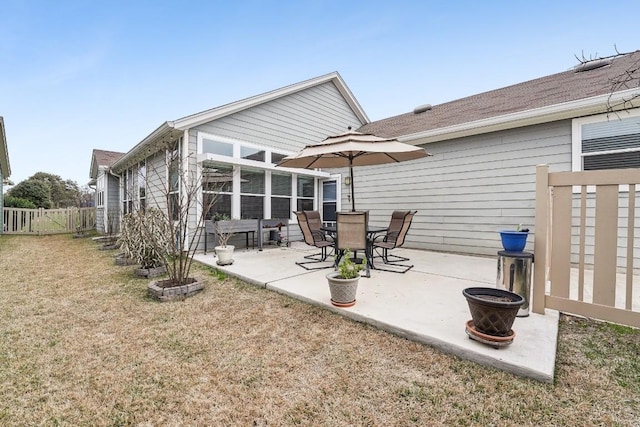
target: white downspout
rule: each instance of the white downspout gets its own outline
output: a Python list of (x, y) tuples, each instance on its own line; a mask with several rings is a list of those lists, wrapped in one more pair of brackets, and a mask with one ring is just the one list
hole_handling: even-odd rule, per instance
[[(108, 175), (105, 184), (104, 204), (105, 224), (105, 232), (110, 229), (108, 224), (109, 218), (109, 208), (108, 204), (109, 196), (108, 198), (109, 192)], [(122, 187), (121, 176), (113, 173), (111, 168), (108, 168), (108, 174), (118, 179), (118, 217), (120, 220), (120, 208), (122, 205), (121, 194), (122, 196)]]

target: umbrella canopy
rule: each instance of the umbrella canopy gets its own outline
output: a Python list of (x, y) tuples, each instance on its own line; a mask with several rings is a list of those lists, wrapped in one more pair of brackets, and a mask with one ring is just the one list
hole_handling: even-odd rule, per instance
[(352, 210), (355, 211), (353, 166), (362, 166), (384, 164), (419, 159), (430, 155), (422, 148), (399, 142), (395, 139), (388, 139), (369, 134), (365, 134), (353, 131), (349, 131), (343, 134), (328, 137), (321, 143), (304, 147), (298, 154), (283, 158), (276, 166), (311, 169), (318, 168), (332, 168), (349, 167), (351, 183), (351, 192)]

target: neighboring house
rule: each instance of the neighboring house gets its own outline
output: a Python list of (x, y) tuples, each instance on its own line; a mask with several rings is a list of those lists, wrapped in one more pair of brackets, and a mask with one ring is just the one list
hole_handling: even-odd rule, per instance
[[(104, 166), (103, 176), (119, 177), (119, 211), (124, 214), (142, 206), (166, 207), (165, 192), (168, 184), (170, 198), (180, 197), (180, 189), (170, 172), (172, 159), (180, 159), (186, 167), (187, 175), (203, 176), (204, 182), (200, 196), (206, 203), (212, 195), (210, 185), (223, 179), (229, 180), (218, 196), (210, 218), (216, 214), (245, 219), (278, 218), (293, 218), (292, 211), (299, 209), (322, 209), (328, 218), (340, 209), (339, 177), (326, 172), (278, 168), (274, 166), (284, 157), (297, 152), (306, 145), (320, 142), (328, 136), (345, 132), (349, 127), (358, 128), (370, 121), (338, 73), (334, 72), (269, 92), (164, 123), (112, 164), (99, 164), (95, 150), (90, 177), (98, 179), (100, 166)], [(291, 233), (298, 233), (297, 227), (291, 227)], [(96, 181), (96, 192), (100, 192), (99, 181)]]
[(124, 155), (124, 153), (94, 149), (92, 153), (92, 157), (90, 171), (90, 186), (95, 186), (95, 191), (94, 204), (96, 207), (96, 228), (101, 233), (115, 233), (119, 229), (120, 207), (120, 186), (119, 177), (111, 174), (109, 171), (111, 166)]
[[(537, 164), (548, 164), (550, 172), (640, 167), (640, 112), (638, 98), (629, 111), (607, 114), (607, 107), (640, 92), (638, 87), (612, 94), (612, 80), (640, 64), (640, 50), (628, 55), (590, 62), (560, 73), (434, 106), (423, 105), (412, 112), (366, 124), (359, 131), (385, 137), (394, 137), (404, 142), (423, 147), (434, 156), (411, 162), (354, 169), (358, 209), (370, 210), (371, 222), (385, 223), (394, 209), (414, 209), (418, 211), (406, 241), (408, 247), (464, 253), (494, 255), (501, 249), (497, 232), (502, 229), (513, 229), (519, 224), (533, 229), (535, 218), (535, 169)], [(529, 238), (528, 248), (533, 249), (533, 239)]]
[(8, 179), (11, 173), (7, 144), (4, 120), (2, 116), (0, 116), (0, 218), (3, 218), (3, 226), (0, 230), (0, 235), (4, 230), (4, 191), (4, 185), (10, 183), (9, 179)]

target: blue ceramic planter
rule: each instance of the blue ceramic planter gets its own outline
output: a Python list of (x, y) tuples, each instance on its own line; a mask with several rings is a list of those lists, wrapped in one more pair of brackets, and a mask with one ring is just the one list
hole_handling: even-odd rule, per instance
[(504, 250), (508, 252), (522, 252), (525, 247), (528, 235), (528, 232), (524, 231), (500, 231), (500, 234)]

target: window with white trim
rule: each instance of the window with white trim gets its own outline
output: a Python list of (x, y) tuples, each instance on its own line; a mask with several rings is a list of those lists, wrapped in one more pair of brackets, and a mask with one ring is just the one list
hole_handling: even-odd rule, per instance
[(231, 200), (233, 193), (233, 167), (228, 165), (219, 163), (203, 168), (202, 175), (203, 206), (205, 210), (205, 219), (210, 220), (215, 220), (223, 218), (231, 218)]
[(146, 160), (144, 160), (139, 164), (138, 171), (138, 191), (139, 205), (140, 209), (144, 211), (146, 207)]
[[(206, 219), (213, 219), (217, 216), (229, 216), (233, 218), (251, 219), (272, 218), (291, 218), (296, 207), (309, 210), (313, 209), (316, 195), (317, 176), (323, 176), (328, 174), (316, 171), (302, 171), (293, 173), (273, 167), (278, 162), (291, 153), (275, 152), (269, 147), (262, 146), (202, 132), (198, 132), (198, 151), (200, 167), (203, 173), (203, 183), (202, 188), (203, 206), (209, 206), (213, 200), (213, 206)], [(224, 189), (215, 189), (207, 184), (206, 174), (220, 177), (224, 175), (229, 180)]]
[(264, 218), (265, 184), (265, 171), (241, 166), (240, 219), (260, 219)]
[(169, 210), (172, 220), (177, 221), (180, 214), (179, 210), (180, 206), (179, 200), (180, 188), (181, 159), (180, 150), (181, 152), (181, 139), (179, 139), (174, 145), (171, 150), (167, 151), (169, 170), (168, 169), (169, 187)]
[(133, 180), (134, 173), (133, 168), (128, 168), (123, 172), (122, 191), (122, 204), (123, 202), (122, 210), (123, 214), (131, 213), (133, 210), (133, 205), (134, 195), (133, 191), (134, 187), (134, 178)]
[(271, 172), (271, 218), (289, 218), (291, 214), (292, 179), (291, 174), (275, 172)]
[(574, 120), (572, 124), (572, 171), (578, 171), (629, 168), (640, 168), (640, 110), (636, 109), (630, 111), (587, 117)]
[(101, 174), (96, 181), (96, 207), (104, 207), (104, 185), (106, 178), (107, 180), (107, 175)]
[(298, 176), (297, 179), (297, 211), (308, 210), (314, 210), (315, 184), (315, 180), (313, 177), (305, 176)]

